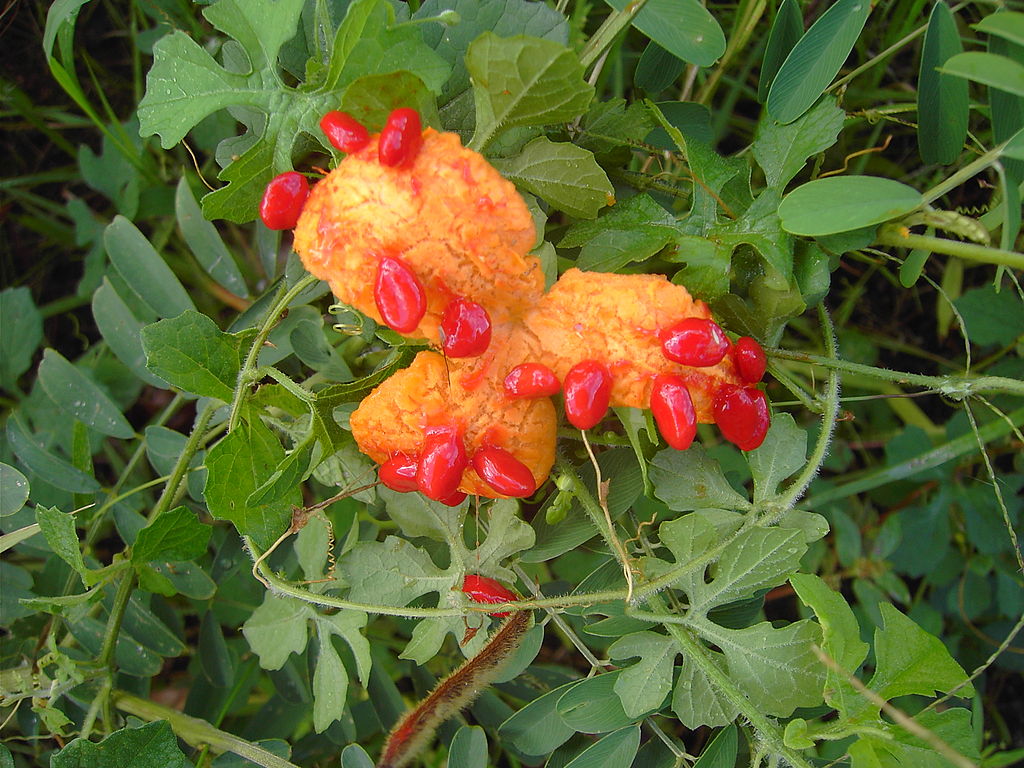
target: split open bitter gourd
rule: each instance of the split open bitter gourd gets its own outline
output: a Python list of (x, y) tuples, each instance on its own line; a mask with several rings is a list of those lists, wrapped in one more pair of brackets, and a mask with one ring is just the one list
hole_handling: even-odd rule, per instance
[(420, 351), (410, 366), (381, 383), (351, 415), (351, 430), (361, 450), (381, 465), (381, 482), (398, 491), (416, 491), (453, 505), (470, 493), (492, 498), (530, 496), (547, 478), (555, 459), (557, 416), (551, 397), (561, 391), (568, 421), (582, 430), (594, 427), (612, 406), (650, 408), (665, 442), (679, 450), (690, 446), (698, 423), (716, 423), (725, 437), (746, 451), (761, 445), (769, 425), (768, 403), (756, 384), (765, 371), (764, 352), (749, 336), (733, 342), (714, 321), (707, 305), (661, 275), (623, 275), (567, 270), (547, 292), (539, 260), (530, 254), (535, 241), (535, 224), (520, 194), (481, 155), (463, 146), (457, 134), (423, 130), (413, 109), (394, 111), (379, 135), (368, 135), (347, 114), (329, 113), (321, 124), (330, 141), (348, 154), (309, 194), (297, 219), (294, 246), (308, 271), (327, 282), (338, 299), (407, 337), (425, 340), (438, 351)]

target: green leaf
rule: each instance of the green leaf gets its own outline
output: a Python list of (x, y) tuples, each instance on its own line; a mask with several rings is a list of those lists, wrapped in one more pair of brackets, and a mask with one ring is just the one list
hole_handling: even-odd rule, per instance
[(249, 297), (249, 292), (242, 274), (213, 224), (205, 219), (185, 176), (179, 180), (175, 196), (175, 210), (176, 218), (182, 234), (192, 252), (208, 275), (224, 288), (238, 296)]
[(717, 461), (709, 456), (703, 446), (694, 445), (686, 451), (666, 449), (656, 454), (652, 462), (650, 477), (655, 489), (655, 494), (674, 510), (680, 512), (708, 508), (745, 510), (750, 507), (750, 502), (731, 487)]
[[(800, 600), (813, 609), (822, 628), (823, 640), (821, 648), (849, 674), (855, 674), (867, 655), (870, 646), (860, 639), (860, 628), (854, 613), (842, 596), (828, 587), (822, 579), (810, 574), (792, 574), (790, 581)], [(836, 707), (840, 712), (849, 711), (854, 704), (861, 702), (861, 697), (843, 676), (828, 669), (824, 699), (831, 705)]]
[(490, 32), (485, 32), (470, 45), (466, 58), (466, 64), (472, 80), (476, 114), (476, 128), (470, 147), (480, 152), (498, 131), (518, 126), (539, 125), (568, 122), (584, 112), (592, 99), (594, 89), (583, 80), (583, 69), (575, 53), (562, 45), (549, 40), (520, 36), (503, 39)]
[(983, 33), (1005, 39), (1018, 45), (1024, 46), (1024, 13), (1013, 11), (1001, 10), (984, 17), (978, 22), (972, 25), (972, 28)]
[(760, 194), (739, 218), (717, 222), (708, 229), (708, 236), (719, 248), (731, 254), (741, 244), (751, 245), (760, 254), (768, 268), (777, 275), (779, 280), (787, 281), (791, 278), (793, 270), (793, 239), (782, 230), (778, 213), (780, 194), (777, 190), (767, 189)]
[(628, 726), (612, 732), (587, 748), (567, 764), (564, 768), (605, 768), (609, 766), (626, 766), (631, 765), (639, 749), (640, 735), (640, 726)]
[(593, 219), (601, 208), (614, 202), (613, 188), (605, 172), (597, 163), (592, 153), (571, 143), (553, 142), (543, 136), (535, 139), (525, 146), (520, 154), (511, 158), (495, 158), (491, 163), (505, 176), (521, 187), (541, 198), (554, 207), (577, 217)]
[(354, 602), (403, 606), (423, 595), (433, 592), (443, 593), (452, 588), (458, 575), (438, 569), (425, 551), (396, 536), (388, 536), (384, 542), (366, 541), (358, 543), (339, 560), (338, 569), (350, 587), (350, 597)]
[(737, 728), (731, 725), (719, 732), (702, 752), (699, 759), (693, 764), (693, 768), (733, 768), (736, 764), (738, 748)]
[(224, 219), (238, 223), (244, 223), (253, 219), (264, 190), (275, 174), (274, 165), (274, 145), (269, 141), (262, 140), (247, 149), (218, 174), (218, 180), (225, 181), (225, 185), (203, 197), (201, 203), (204, 216), (209, 219)]
[(751, 148), (755, 159), (764, 171), (767, 185), (781, 191), (802, 169), (808, 159), (834, 145), (843, 126), (845, 114), (832, 97), (821, 98), (808, 112), (789, 124), (781, 123), (765, 113), (758, 125), (756, 136)]
[(803, 19), (798, 0), (783, 0), (779, 7), (768, 36), (758, 82), (757, 100), (763, 104), (767, 98), (771, 85), (784, 61), (794, 46), (804, 33)]
[(322, 734), (333, 722), (342, 718), (344, 714), (348, 687), (348, 676), (340, 657), (331, 642), (331, 633), (327, 631), (319, 631), (318, 623), (318, 654), (312, 682), (313, 698), (313, 725), (316, 732)]
[(28, 479), (17, 469), (4, 462), (0, 462), (0, 517), (14, 514), (22, 509), (29, 496), (30, 486)]
[(769, 89), (766, 104), (768, 110), (778, 122), (788, 123), (798, 118), (818, 99), (834, 78), (851, 52), (870, 13), (871, 5), (867, 0), (836, 0), (795, 44), (780, 68)]
[[(931, 696), (938, 692), (946, 692), (966, 681), (967, 676), (962, 667), (956, 662), (940, 639), (928, 633), (889, 603), (881, 603), (879, 607), (885, 626), (876, 630), (874, 641), (876, 661), (876, 670), (867, 686), (886, 699), (912, 694)], [(968, 698), (974, 695), (974, 687), (968, 683), (961, 691), (961, 695)]]
[(417, 76), (408, 71), (367, 74), (352, 82), (346, 89), (340, 105), (341, 111), (359, 115), (362, 123), (367, 126), (383, 126), (390, 112), (399, 107), (412, 107), (418, 111), (424, 124), (436, 124), (435, 98), (424, 82)]
[[(722, 695), (708, 677), (694, 664), (684, 659), (674, 691), (671, 706), (673, 712), (686, 727), (694, 729), (703, 725), (714, 727), (727, 725), (735, 720), (739, 712), (731, 702)], [(721, 653), (707, 650), (705, 652), (715, 665), (725, 673), (725, 662)]]
[(101, 487), (94, 478), (78, 469), (69, 462), (46, 450), (39, 445), (37, 436), (28, 434), (19, 418), (16, 414), (7, 420), (6, 434), (11, 448), (26, 469), (58, 488), (69, 492), (86, 494), (98, 491)]
[(641, 55), (634, 73), (634, 86), (651, 94), (656, 94), (672, 85), (682, 72), (684, 67), (684, 62), (654, 42), (650, 42)]
[(449, 749), (447, 768), (487, 768), (488, 754), (486, 733), (480, 726), (461, 726), (452, 739)]
[(168, 383), (147, 369), (145, 353), (142, 346), (141, 335), (143, 323), (138, 320), (105, 275), (101, 284), (93, 294), (92, 305), (92, 313), (98, 327), (106, 342), (117, 358), (128, 367), (135, 376), (156, 387), (163, 389), (168, 388)]
[(39, 367), (39, 382), (52, 401), (66, 414), (78, 420), (102, 434), (123, 439), (132, 438), (134, 430), (115, 403), (88, 377), (55, 350), (46, 349)]
[(760, 447), (746, 454), (746, 459), (751, 471), (754, 484), (754, 503), (761, 503), (773, 497), (780, 483), (803, 467), (806, 460), (807, 431), (797, 427), (791, 415), (782, 412), (774, 418), (764, 441)]
[(132, 548), (132, 562), (143, 563), (155, 560), (192, 560), (205, 553), (213, 527), (199, 521), (194, 512), (183, 506), (179, 506), (162, 514), (150, 522), (139, 533)]
[(795, 622), (778, 630), (766, 621), (737, 631), (723, 628), (704, 620), (696, 629), (704, 639), (721, 648), (727, 664), (730, 676), (743, 690), (754, 706), (767, 715), (787, 717), (798, 707), (815, 706), (821, 702), (824, 677), (822, 667), (814, 652), (814, 646), (821, 643), (821, 631), (817, 624), (807, 620)]
[(559, 698), (557, 705), (557, 713), (568, 726), (578, 732), (592, 734), (608, 732), (622, 727), (637, 719), (626, 714), (615, 690), (616, 682), (622, 672), (617, 670), (594, 676), (584, 680), (570, 689)]
[(236, 674), (235, 658), (227, 646), (220, 624), (213, 611), (207, 610), (201, 616), (196, 656), (204, 676), (213, 687), (224, 688), (231, 686)]
[(512, 715), (499, 727), (499, 736), (525, 754), (533, 756), (547, 755), (570, 738), (575, 731), (559, 716), (558, 705), (563, 696), (581, 683), (581, 681), (573, 681), (541, 695)]
[(87, 588), (97, 581), (95, 573), (86, 566), (82, 555), (73, 514), (65, 513), (54, 507), (36, 506), (35, 517), (48, 544), (55, 554), (63, 560), (78, 573)]
[[(884, 723), (861, 734), (849, 748), (852, 768), (903, 768), (910, 765), (916, 768), (947, 768), (952, 764), (931, 745), (920, 740), (901, 727)], [(977, 761), (979, 757), (978, 742), (975, 736), (970, 712), (962, 708), (952, 708), (942, 712), (926, 711), (914, 717), (915, 721), (969, 760)], [(983, 764), (988, 764), (991, 758), (986, 758)]]
[(583, 247), (575, 265), (580, 269), (588, 271), (615, 272), (629, 263), (643, 261), (656, 253), (673, 240), (676, 233), (675, 221), (671, 214), (646, 194), (639, 194), (613, 206), (606, 214), (594, 221), (583, 221), (571, 226), (558, 244), (560, 248)]
[(984, 84), (992, 88), (1018, 96), (1024, 96), (1024, 65), (1005, 56), (989, 52), (972, 51), (953, 55), (938, 69), (942, 73)]
[(240, 534), (252, 537), (261, 550), (266, 550), (289, 524), (291, 517), (291, 507), (301, 505), (301, 494), (298, 486), (283, 497), (268, 504), (249, 505), (246, 500), (275, 470), (284, 457), (284, 450), (272, 432), (256, 417), (250, 421), (246, 420), (208, 451), (206, 464), (208, 471), (205, 494), (210, 513), (215, 517), (231, 521)]
[(242, 632), (251, 649), (259, 656), (261, 668), (274, 670), (282, 668), (291, 653), (300, 654), (306, 647), (308, 635), (307, 622), (314, 618), (314, 612), (306, 603), (291, 598), (277, 597), (267, 591), (261, 604), (242, 625)]
[(97, 743), (81, 738), (76, 738), (51, 758), (50, 768), (192, 768), (192, 764), (180, 750), (177, 739), (168, 722), (163, 720), (144, 724), (137, 728), (125, 728), (114, 732)]
[(1024, 304), (1008, 290), (997, 291), (991, 286), (968, 290), (953, 302), (963, 318), (968, 337), (973, 343), (984, 346), (991, 345), (1012, 345), (1024, 328)]
[(798, 235), (817, 236), (849, 231), (890, 220), (910, 212), (921, 206), (921, 194), (916, 190), (895, 180), (866, 176), (837, 176), (812, 181), (795, 189), (783, 198), (778, 210), (784, 230)]
[(0, 339), (0, 386), (9, 390), (14, 390), (18, 377), (30, 367), (33, 356), (43, 337), (42, 318), (32, 299), (29, 289), (25, 287), (5, 288), (0, 294), (0, 325), (3, 329)]
[[(714, 144), (714, 133), (712, 128), (710, 110), (705, 106), (696, 102), (662, 101), (656, 103), (657, 110), (662, 114), (666, 122), (679, 131), (686, 140), (708, 145)], [(666, 129), (659, 125), (650, 129), (647, 135), (639, 137), (646, 143), (663, 150), (676, 151), (679, 146), (669, 135)], [(630, 111), (637, 112), (646, 111), (641, 104), (633, 104)]]
[(142, 329), (142, 345), (147, 357), (147, 367), (172, 385), (195, 395), (215, 398), (224, 402), (231, 402), (243, 359), (255, 334), (254, 329), (237, 334), (223, 333), (210, 318), (195, 311), (187, 311), (176, 317), (159, 321)]
[(671, 637), (653, 632), (643, 631), (622, 636), (608, 648), (609, 658), (620, 659), (640, 657), (639, 661), (623, 669), (615, 683), (615, 690), (626, 714), (631, 717), (637, 717), (649, 711), (660, 709), (672, 687), (674, 658), (679, 651)]
[[(632, 25), (679, 59), (703, 67), (711, 66), (724, 52), (726, 45), (724, 33), (712, 14), (698, 0), (649, 0), (633, 18)], [(605, 0), (617, 10), (622, 12), (627, 4), (626, 0)]]
[(968, 84), (964, 80), (937, 71), (953, 56), (962, 53), (963, 49), (953, 13), (946, 3), (935, 3), (930, 16), (922, 49), (918, 83), (918, 145), (923, 163), (951, 164), (961, 153), (968, 128), (969, 106)]
[(350, 744), (341, 752), (341, 768), (374, 768), (373, 761), (361, 746), (357, 744)]
[(131, 221), (119, 215), (104, 230), (104, 242), (107, 254), (124, 281), (158, 317), (174, 317), (187, 310), (195, 310), (194, 304), (172, 271), (146, 238)]

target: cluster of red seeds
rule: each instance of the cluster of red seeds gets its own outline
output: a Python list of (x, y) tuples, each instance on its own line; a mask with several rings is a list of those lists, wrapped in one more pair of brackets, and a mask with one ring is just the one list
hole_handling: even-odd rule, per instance
[[(599, 425), (611, 405), (649, 405), (661, 435), (670, 446), (683, 451), (694, 441), (698, 420), (710, 421), (709, 409), (724, 437), (746, 451), (761, 445), (769, 425), (769, 408), (763, 392), (755, 386), (765, 372), (766, 358), (759, 344), (748, 336), (732, 342), (719, 325), (707, 316), (686, 316), (656, 331), (662, 362), (645, 382), (645, 403), (614, 395), (617, 362), (590, 356), (570, 365), (563, 365), (596, 329), (576, 322), (576, 337), (556, 348), (546, 344), (536, 328), (527, 328), (534, 314), (545, 312), (543, 295), (507, 297), (505, 307), (490, 306), (501, 313), (501, 326), (493, 325), (491, 312), (474, 297), (459, 295), (436, 274), (426, 282), (448, 296), (433, 327), (430, 323), (432, 298), (413, 264), (403, 253), (384, 250), (375, 256), (371, 307), (354, 304), (365, 312), (373, 311), (397, 333), (431, 337), (456, 369), (462, 360), (477, 358), (483, 362), (460, 379), (466, 393), (498, 374), (505, 403), (548, 398), (562, 391), (567, 421), (583, 431)], [(378, 436), (360, 433), (353, 413), (353, 431), (364, 450), (381, 461), (380, 482), (399, 492), (418, 491), (445, 504), (459, 504), (468, 490), (486, 495), (521, 497), (532, 495), (551, 467), (525, 464), (500, 439), (484, 436), (467, 452), (467, 423), (436, 418), (425, 410), (416, 445), (401, 444), (382, 452)], [(408, 187), (418, 195), (419, 181), (414, 168), (426, 137), (416, 111), (405, 108), (393, 111), (376, 140), (376, 162), (398, 174), (409, 174)], [(266, 226), (278, 229), (296, 227), (310, 194), (303, 176), (289, 171), (268, 184), (260, 212)], [(345, 113), (331, 111), (321, 120), (321, 128), (333, 147), (366, 163), (374, 140), (362, 125)], [(493, 362), (495, 344), (525, 352), (503, 374)], [(331, 224), (326, 206), (320, 204), (314, 231), (323, 240)], [(577, 273), (573, 279), (597, 290), (604, 275)], [(321, 276), (343, 285), (356, 279), (356, 265), (349, 274)], [(488, 213), (497, 203), (484, 195), (474, 201), (477, 209)], [(393, 397), (416, 400), (419, 395), (406, 386)], [(466, 483), (466, 472), (473, 472), (486, 487)], [(605, 338), (617, 333), (615, 326), (600, 329)], [(633, 276), (633, 280), (664, 280), (655, 276)], [(537, 358), (563, 361), (550, 367)], [(641, 301), (641, 291), (622, 299)], [(471, 185), (470, 172), (463, 170), (464, 184)], [(692, 394), (699, 391), (703, 397), (696, 406)], [(311, 270), (306, 250), (297, 248)], [(499, 262), (492, 272), (507, 268)], [(551, 322), (549, 314), (536, 322)], [(700, 369), (719, 371), (714, 376)]]

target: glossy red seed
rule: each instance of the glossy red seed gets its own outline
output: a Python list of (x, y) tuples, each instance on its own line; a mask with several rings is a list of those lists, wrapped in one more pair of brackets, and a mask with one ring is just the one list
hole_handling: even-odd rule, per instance
[(517, 366), (510, 371), (504, 380), (504, 391), (509, 398), (528, 398), (552, 396), (558, 393), (562, 387), (557, 377), (551, 369), (541, 363), (525, 363)]
[(766, 356), (762, 348), (752, 337), (745, 336), (738, 339), (733, 348), (733, 358), (740, 376), (744, 383), (752, 384), (761, 380), (766, 370)]
[(468, 460), (461, 435), (455, 427), (451, 426), (429, 427), (423, 446), (416, 476), (417, 486), (422, 493), (432, 499), (439, 501), (446, 500), (458, 491), (463, 472), (468, 465)]
[(668, 359), (688, 366), (703, 367), (714, 366), (723, 359), (729, 348), (729, 341), (723, 330), (714, 321), (700, 318), (685, 318), (667, 329), (663, 330), (660, 335), (663, 354)]
[[(517, 601), (519, 596), (494, 579), (474, 574), (467, 574), (463, 580), (462, 591), (473, 601), (479, 603), (492, 604)], [(502, 613), (492, 613), (488, 615), (496, 617), (502, 617), (509, 616), (508, 612)]]
[(391, 489), (403, 493), (418, 490), (416, 478), (418, 467), (418, 459), (414, 456), (398, 453), (386, 461), (379, 469), (379, 477), (382, 484)]
[(716, 422), (724, 437), (742, 450), (747, 451), (755, 449), (761, 445), (767, 433), (770, 423), (769, 409), (764, 393), (757, 388), (726, 385), (719, 390), (713, 401), (713, 410)]
[(347, 154), (357, 152), (369, 143), (369, 135), (367, 129), (350, 115), (339, 111), (330, 111), (323, 116), (320, 121), (320, 127), (331, 144), (337, 149)]
[(459, 505), (467, 498), (467, 494), (457, 490), (456, 492), (445, 498), (438, 500), (440, 503), (450, 507), (455, 507)]
[(697, 424), (695, 410), (691, 397), (684, 381), (681, 377), (673, 374), (663, 374), (656, 377), (652, 389), (650, 407), (659, 431), (668, 445), (678, 450), (685, 450), (690, 446), (696, 434)]
[(297, 223), (309, 194), (309, 186), (306, 178), (296, 171), (290, 171), (277, 176), (267, 185), (259, 207), (260, 218), (269, 229), (276, 230), (293, 229)]
[(530, 469), (504, 449), (494, 446), (484, 446), (473, 455), (472, 464), (478, 475), (497, 492), (505, 496), (514, 497), (529, 497), (536, 489), (536, 482)]
[(443, 313), (440, 327), (441, 331), (442, 348), (449, 357), (458, 358), (479, 356), (485, 352), (491, 340), (491, 322), (488, 313), (480, 304), (466, 299), (458, 298), (448, 304)]
[(415, 330), (424, 316), (426, 309), (426, 295), (423, 287), (411, 269), (402, 261), (394, 257), (384, 256), (379, 261), (374, 290), (375, 303), (385, 323), (396, 331), (403, 333), (409, 333)]
[(612, 377), (608, 368), (601, 363), (593, 360), (586, 360), (574, 365), (567, 374), (563, 382), (565, 409), (568, 420), (578, 429), (585, 430), (597, 425), (605, 415), (609, 406), (612, 383)]
[(378, 146), (378, 157), (381, 164), (390, 167), (407, 166), (413, 162), (422, 144), (422, 134), (419, 114), (414, 109), (408, 108), (400, 108), (391, 112), (380, 134)]

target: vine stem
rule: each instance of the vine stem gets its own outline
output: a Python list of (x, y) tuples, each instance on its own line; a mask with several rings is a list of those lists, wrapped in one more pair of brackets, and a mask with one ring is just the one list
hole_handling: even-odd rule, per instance
[(971, 243), (925, 235), (911, 234), (907, 228), (897, 224), (887, 224), (879, 228), (875, 242), (880, 245), (924, 250), (962, 258), (966, 260), (988, 264), (1007, 266), (1016, 269), (1024, 269), (1024, 253), (1017, 252)]
[(190, 435), (181, 453), (178, 457), (166, 484), (148, 518), (151, 521), (167, 511), (173, 502), (183, 478), (188, 471), (189, 465), (201, 442), (207, 426), (215, 410), (214, 405), (208, 405), (197, 417)]
[(776, 348), (768, 351), (768, 355), (776, 359), (807, 363), (827, 369), (861, 375), (902, 384), (918, 386), (931, 390), (955, 399), (961, 399), (980, 392), (989, 392), (1020, 395), (1024, 395), (1024, 381), (1006, 377), (992, 376), (973, 376), (959, 375), (932, 376), (899, 371), (856, 363), (834, 357), (822, 356), (809, 353), (785, 350)]
[[(712, 684), (751, 724), (757, 731), (761, 739), (778, 755), (783, 757), (792, 768), (812, 768), (811, 764), (801, 755), (785, 745), (783, 738), (772, 721), (758, 710), (722, 669), (717, 666), (709, 656), (704, 646), (684, 627), (674, 624), (665, 624), (667, 630), (689, 661), (699, 668)], [(652, 595), (647, 598), (647, 602), (653, 612), (661, 614), (667, 613), (667, 607), (659, 595)]]
[(278, 321), (281, 315), (292, 301), (306, 289), (317, 282), (319, 278), (307, 273), (290, 289), (283, 293), (273, 304), (259, 330), (240, 370), (231, 406), (228, 427), (229, 432), (236, 428), (241, 417), (241, 408), (256, 368), (259, 355), (271, 331)]
[(148, 721), (166, 720), (176, 735), (184, 741), (194, 747), (209, 746), (218, 753), (231, 752), (264, 768), (300, 768), (296, 764), (279, 757), (257, 745), (214, 727), (202, 719), (195, 718), (172, 709), (122, 691), (116, 691), (113, 696), (115, 706), (122, 711)]

